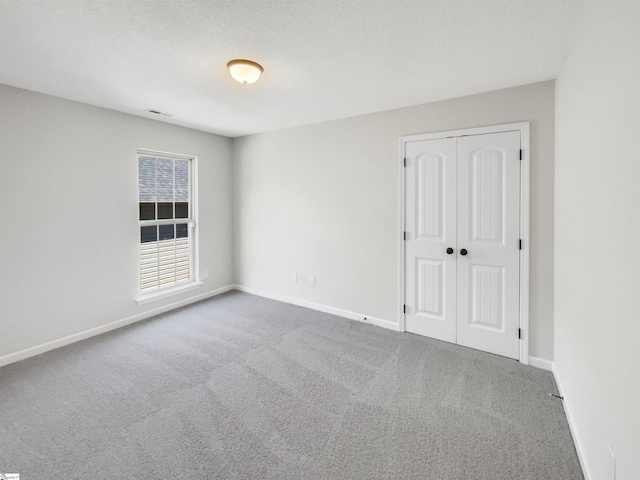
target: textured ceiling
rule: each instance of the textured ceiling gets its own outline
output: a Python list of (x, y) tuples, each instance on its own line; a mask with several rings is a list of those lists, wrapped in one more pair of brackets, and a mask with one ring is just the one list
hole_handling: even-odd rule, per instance
[[(578, 29), (584, 0), (0, 0), (0, 83), (15, 86), (232, 137), (413, 105), (556, 78)], [(249, 58), (262, 64), (266, 72), (258, 83), (246, 87), (230, 79), (225, 64), (233, 58)], [(151, 108), (173, 115), (165, 118), (144, 112)]]

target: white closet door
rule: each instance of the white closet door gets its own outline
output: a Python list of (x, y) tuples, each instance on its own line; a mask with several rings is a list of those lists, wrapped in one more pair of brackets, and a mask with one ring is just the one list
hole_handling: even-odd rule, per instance
[(520, 135), (518, 131), (463, 137), (458, 139), (458, 154), (457, 191), (458, 195), (457, 242), (457, 340), (458, 344), (517, 359), (519, 355), (519, 269)]
[(447, 248), (456, 249), (456, 138), (434, 140), (411, 142), (406, 145), (406, 219), (405, 268), (406, 306), (405, 327), (407, 331), (450, 342), (456, 342), (456, 253), (447, 254)]

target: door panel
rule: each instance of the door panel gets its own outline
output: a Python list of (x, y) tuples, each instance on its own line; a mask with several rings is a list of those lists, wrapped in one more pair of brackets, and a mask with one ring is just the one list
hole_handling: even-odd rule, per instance
[(431, 315), (435, 317), (443, 318), (443, 305), (444, 291), (443, 287), (444, 273), (443, 261), (437, 261), (421, 258), (417, 258), (417, 269), (416, 273), (417, 281), (416, 289), (417, 295), (417, 308), (416, 313)]
[(428, 153), (424, 152), (416, 157), (416, 204), (417, 236), (421, 239), (443, 239), (444, 201), (445, 158), (442, 153), (434, 152)]
[(504, 308), (502, 295), (503, 291), (504, 268), (491, 266), (471, 265), (471, 305), (469, 321), (470, 325), (500, 330), (504, 329)]
[[(504, 152), (493, 148), (491, 149), (481, 149), (470, 154), (469, 164), (470, 176), (468, 188), (472, 189), (470, 195), (470, 206), (471, 240), (475, 242), (487, 242), (504, 244), (504, 167)], [(459, 188), (467, 188), (464, 184)]]
[(457, 230), (458, 250), (467, 249), (467, 255), (457, 255), (457, 343), (466, 346), (517, 359), (519, 355), (519, 253), (520, 163), (519, 159), (520, 141), (519, 131), (463, 137), (458, 139), (458, 209)]
[(405, 221), (407, 236), (405, 247), (405, 262), (406, 307), (405, 327), (407, 331), (455, 343), (456, 329), (456, 269), (454, 256), (446, 253), (447, 247), (456, 247), (456, 139), (441, 139), (408, 143), (406, 147), (407, 166), (406, 171), (406, 216)]

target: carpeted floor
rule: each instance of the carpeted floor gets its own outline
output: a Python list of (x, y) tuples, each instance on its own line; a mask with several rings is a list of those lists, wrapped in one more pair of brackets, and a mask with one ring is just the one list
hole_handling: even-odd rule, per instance
[(242, 293), (232, 292), (0, 369), (0, 472), (21, 473), (21, 479), (294, 479), (424, 479), (557, 480), (583, 479), (561, 401), (548, 396), (557, 389), (550, 373), (500, 357), (410, 334), (405, 334)]

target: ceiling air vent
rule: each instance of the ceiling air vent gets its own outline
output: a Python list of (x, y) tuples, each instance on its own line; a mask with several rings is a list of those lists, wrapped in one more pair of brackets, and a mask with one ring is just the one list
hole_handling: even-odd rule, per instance
[(164, 113), (160, 111), (152, 109), (149, 109), (145, 112), (151, 113), (157, 115), (167, 116), (169, 117), (172, 115), (165, 113)]

